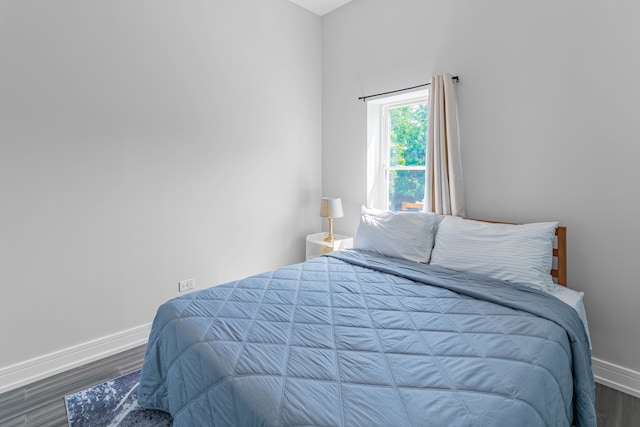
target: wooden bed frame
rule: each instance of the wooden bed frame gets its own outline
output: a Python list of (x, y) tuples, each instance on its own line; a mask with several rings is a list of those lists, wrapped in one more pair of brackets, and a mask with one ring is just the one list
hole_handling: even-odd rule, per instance
[(556, 229), (556, 248), (554, 248), (553, 253), (557, 260), (557, 268), (551, 270), (551, 275), (557, 279), (559, 285), (567, 287), (566, 256), (566, 226), (558, 226)]

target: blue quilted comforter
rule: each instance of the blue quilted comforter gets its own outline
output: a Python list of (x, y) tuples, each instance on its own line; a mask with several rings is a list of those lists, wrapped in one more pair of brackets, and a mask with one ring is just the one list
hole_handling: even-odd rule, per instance
[(138, 400), (142, 406), (171, 412), (175, 426), (566, 426), (595, 426), (594, 391), (589, 348), (582, 323), (573, 309), (553, 297), (529, 288), (421, 265), (398, 262), (353, 251), (346, 251), (186, 295), (161, 305), (154, 321), (142, 371)]

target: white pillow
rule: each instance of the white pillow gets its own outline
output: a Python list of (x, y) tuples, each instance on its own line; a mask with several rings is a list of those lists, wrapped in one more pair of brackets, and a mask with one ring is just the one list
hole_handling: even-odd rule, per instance
[(547, 222), (518, 225), (489, 223), (463, 219), (458, 217), (446, 216), (439, 225), (430, 264), (451, 269), (470, 272), (508, 281), (528, 284), (539, 289), (546, 290), (555, 285), (550, 274), (553, 261), (552, 250), (557, 222)]
[(384, 255), (422, 263), (428, 263), (430, 258), (438, 223), (441, 218), (439, 214), (423, 212), (393, 212), (367, 208), (363, 206), (362, 213), (355, 240), (354, 248)]

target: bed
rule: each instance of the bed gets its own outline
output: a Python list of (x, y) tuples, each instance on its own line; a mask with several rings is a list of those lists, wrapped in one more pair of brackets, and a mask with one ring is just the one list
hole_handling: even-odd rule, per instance
[(142, 370), (138, 399), (140, 406), (171, 412), (177, 426), (595, 426), (594, 389), (588, 331), (579, 293), (565, 289), (565, 229), (552, 222), (518, 225), (488, 223), (423, 213), (393, 213), (364, 209), (353, 250), (341, 251), (176, 298), (160, 306), (154, 320)]

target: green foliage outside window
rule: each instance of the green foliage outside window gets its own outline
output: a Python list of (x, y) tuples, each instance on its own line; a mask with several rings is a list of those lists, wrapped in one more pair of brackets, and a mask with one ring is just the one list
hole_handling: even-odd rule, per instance
[(419, 202), (423, 200), (425, 187), (425, 170), (393, 170), (393, 167), (401, 166), (426, 166), (426, 149), (428, 114), (428, 104), (420, 104), (408, 106), (389, 109), (390, 163), (391, 170), (389, 177), (389, 209), (400, 210), (402, 202)]

